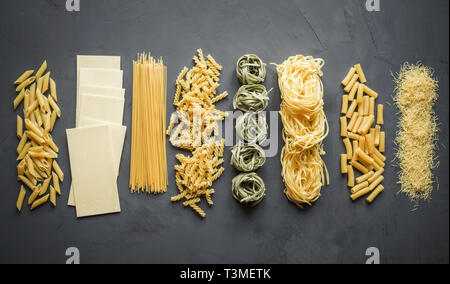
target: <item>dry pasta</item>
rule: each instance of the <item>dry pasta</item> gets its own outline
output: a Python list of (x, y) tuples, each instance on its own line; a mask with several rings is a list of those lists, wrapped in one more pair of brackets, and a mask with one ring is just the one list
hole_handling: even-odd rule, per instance
[(253, 54), (245, 55), (238, 59), (236, 69), (237, 76), (241, 84), (245, 85), (258, 84), (264, 82), (266, 74), (266, 64), (257, 56)]
[(265, 195), (265, 185), (262, 179), (255, 173), (251, 172), (252, 173), (242, 173), (233, 178), (232, 183), (232, 195), (239, 203), (247, 205), (253, 207), (259, 204), (263, 199)]

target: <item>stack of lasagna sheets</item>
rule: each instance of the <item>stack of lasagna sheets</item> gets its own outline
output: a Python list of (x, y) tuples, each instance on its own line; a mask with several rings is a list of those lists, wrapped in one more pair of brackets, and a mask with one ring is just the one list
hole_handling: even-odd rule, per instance
[(126, 132), (126, 126), (122, 126), (123, 120), (125, 90), (123, 88), (123, 72), (120, 68), (120, 57), (110, 56), (77, 56), (77, 65), (76, 129), (67, 129), (67, 136), (72, 178), (72, 183), (68, 202), (68, 206), (76, 206), (76, 217), (82, 217), (120, 212), (120, 206), (117, 185), (124, 140)]

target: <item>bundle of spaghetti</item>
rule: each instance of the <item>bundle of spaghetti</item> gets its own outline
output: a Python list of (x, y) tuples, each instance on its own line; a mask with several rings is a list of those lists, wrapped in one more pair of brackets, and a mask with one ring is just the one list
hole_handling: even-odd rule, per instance
[(426, 200), (430, 200), (433, 187), (433, 177), (432, 170), (439, 165), (436, 161), (437, 157), (435, 151), (438, 138), (437, 135), (437, 118), (435, 113), (433, 107), (438, 97), (437, 91), (438, 87), (438, 82), (433, 77), (433, 70), (421, 64), (411, 65), (405, 62), (396, 78), (394, 78), (396, 84), (394, 100), (400, 112), (400, 119), (398, 125), (399, 129), (395, 140), (397, 148), (396, 156), (399, 162), (400, 169), (399, 176), (399, 182), (401, 185), (401, 191), (407, 195), (412, 201), (417, 202), (421, 199)]
[(282, 174), (286, 186), (285, 193), (288, 199), (300, 207), (305, 204), (310, 205), (320, 197), (321, 188), (325, 183), (329, 184), (328, 172), (321, 156), (325, 154), (322, 143), (328, 133), (328, 123), (323, 108), (323, 86), (320, 78), (323, 74), (321, 70), (324, 65), (324, 60), (300, 55), (296, 55), (289, 58), (277, 67), (278, 78), (282, 101), (280, 112), (284, 128), (283, 137), (285, 144), (281, 154)]
[(130, 184), (131, 192), (144, 192), (156, 194), (166, 192), (168, 183), (166, 154), (165, 137), (164, 131), (166, 123), (166, 95), (167, 91), (166, 76), (166, 67), (161, 59), (156, 60), (149, 54), (139, 54), (137, 60), (133, 62), (133, 92), (132, 115), (132, 130), (130, 176)]
[[(216, 179), (220, 177), (225, 169), (219, 166), (223, 163), (223, 154), (225, 141), (215, 142), (219, 132), (219, 124), (228, 114), (216, 109), (214, 104), (228, 96), (227, 91), (216, 96), (216, 91), (219, 86), (219, 79), (221, 67), (210, 54), (205, 60), (202, 50), (198, 48), (197, 55), (192, 58), (196, 65), (189, 70), (184, 66), (176, 81), (176, 92), (174, 98), (174, 104), (177, 108), (177, 112), (172, 115), (166, 134), (170, 136), (170, 141), (173, 146), (191, 151), (193, 156), (176, 155), (181, 164), (175, 166), (176, 174), (176, 183), (180, 193), (172, 198), (173, 202), (185, 199), (184, 206), (189, 206), (203, 218), (206, 214), (198, 205), (201, 196), (205, 196), (206, 200), (209, 205), (213, 204), (211, 197), (215, 190), (209, 188)], [(174, 127), (178, 120), (178, 125)]]

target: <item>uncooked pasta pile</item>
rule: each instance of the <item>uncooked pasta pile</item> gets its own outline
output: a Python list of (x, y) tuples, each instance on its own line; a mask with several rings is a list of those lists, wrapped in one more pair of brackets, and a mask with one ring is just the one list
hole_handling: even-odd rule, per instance
[(323, 150), (323, 141), (328, 133), (328, 125), (323, 108), (323, 86), (320, 78), (323, 74), (321, 70), (324, 65), (324, 60), (300, 55), (296, 55), (289, 58), (277, 67), (279, 85), (282, 101), (280, 113), (284, 128), (283, 137), (285, 144), (283, 148), (281, 158), (283, 179), (286, 187), (284, 191), (288, 199), (303, 208), (305, 204), (310, 205), (319, 198), (322, 186), (329, 183), (328, 171), (320, 155), (326, 154)]
[(438, 97), (437, 91), (438, 87), (438, 83), (433, 77), (433, 69), (419, 64), (413, 66), (405, 62), (396, 78), (394, 78), (396, 85), (396, 93), (394, 100), (400, 111), (400, 119), (398, 125), (399, 128), (395, 142), (398, 149), (396, 155), (401, 169), (399, 173), (399, 182), (401, 185), (401, 191), (407, 195), (412, 201), (417, 202), (421, 199), (426, 200), (430, 200), (433, 187), (433, 179), (432, 169), (439, 165), (436, 161), (437, 157), (435, 151), (437, 140), (437, 118), (435, 113), (433, 107)]

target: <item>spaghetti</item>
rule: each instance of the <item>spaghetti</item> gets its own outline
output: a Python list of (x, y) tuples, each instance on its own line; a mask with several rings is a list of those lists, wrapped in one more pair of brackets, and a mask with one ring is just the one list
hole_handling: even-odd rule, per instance
[(281, 156), (282, 174), (286, 188), (284, 192), (288, 199), (303, 209), (304, 204), (310, 205), (319, 198), (322, 186), (329, 183), (328, 172), (321, 156), (325, 154), (323, 147), (323, 141), (328, 133), (328, 123), (323, 108), (323, 86), (320, 78), (323, 74), (321, 70), (324, 65), (324, 60), (297, 55), (289, 58), (281, 64), (277, 66), (277, 70), (282, 101), (280, 113), (284, 128), (283, 133), (283, 138), (285, 142)]
[(132, 193), (139, 192), (144, 192), (156, 194), (166, 192), (168, 183), (167, 170), (165, 135), (164, 131), (166, 123), (166, 96), (167, 90), (166, 75), (167, 71), (162, 59), (156, 60), (149, 54), (139, 54), (137, 60), (133, 62), (133, 88), (132, 121), (131, 156), (130, 169), (130, 187)]

